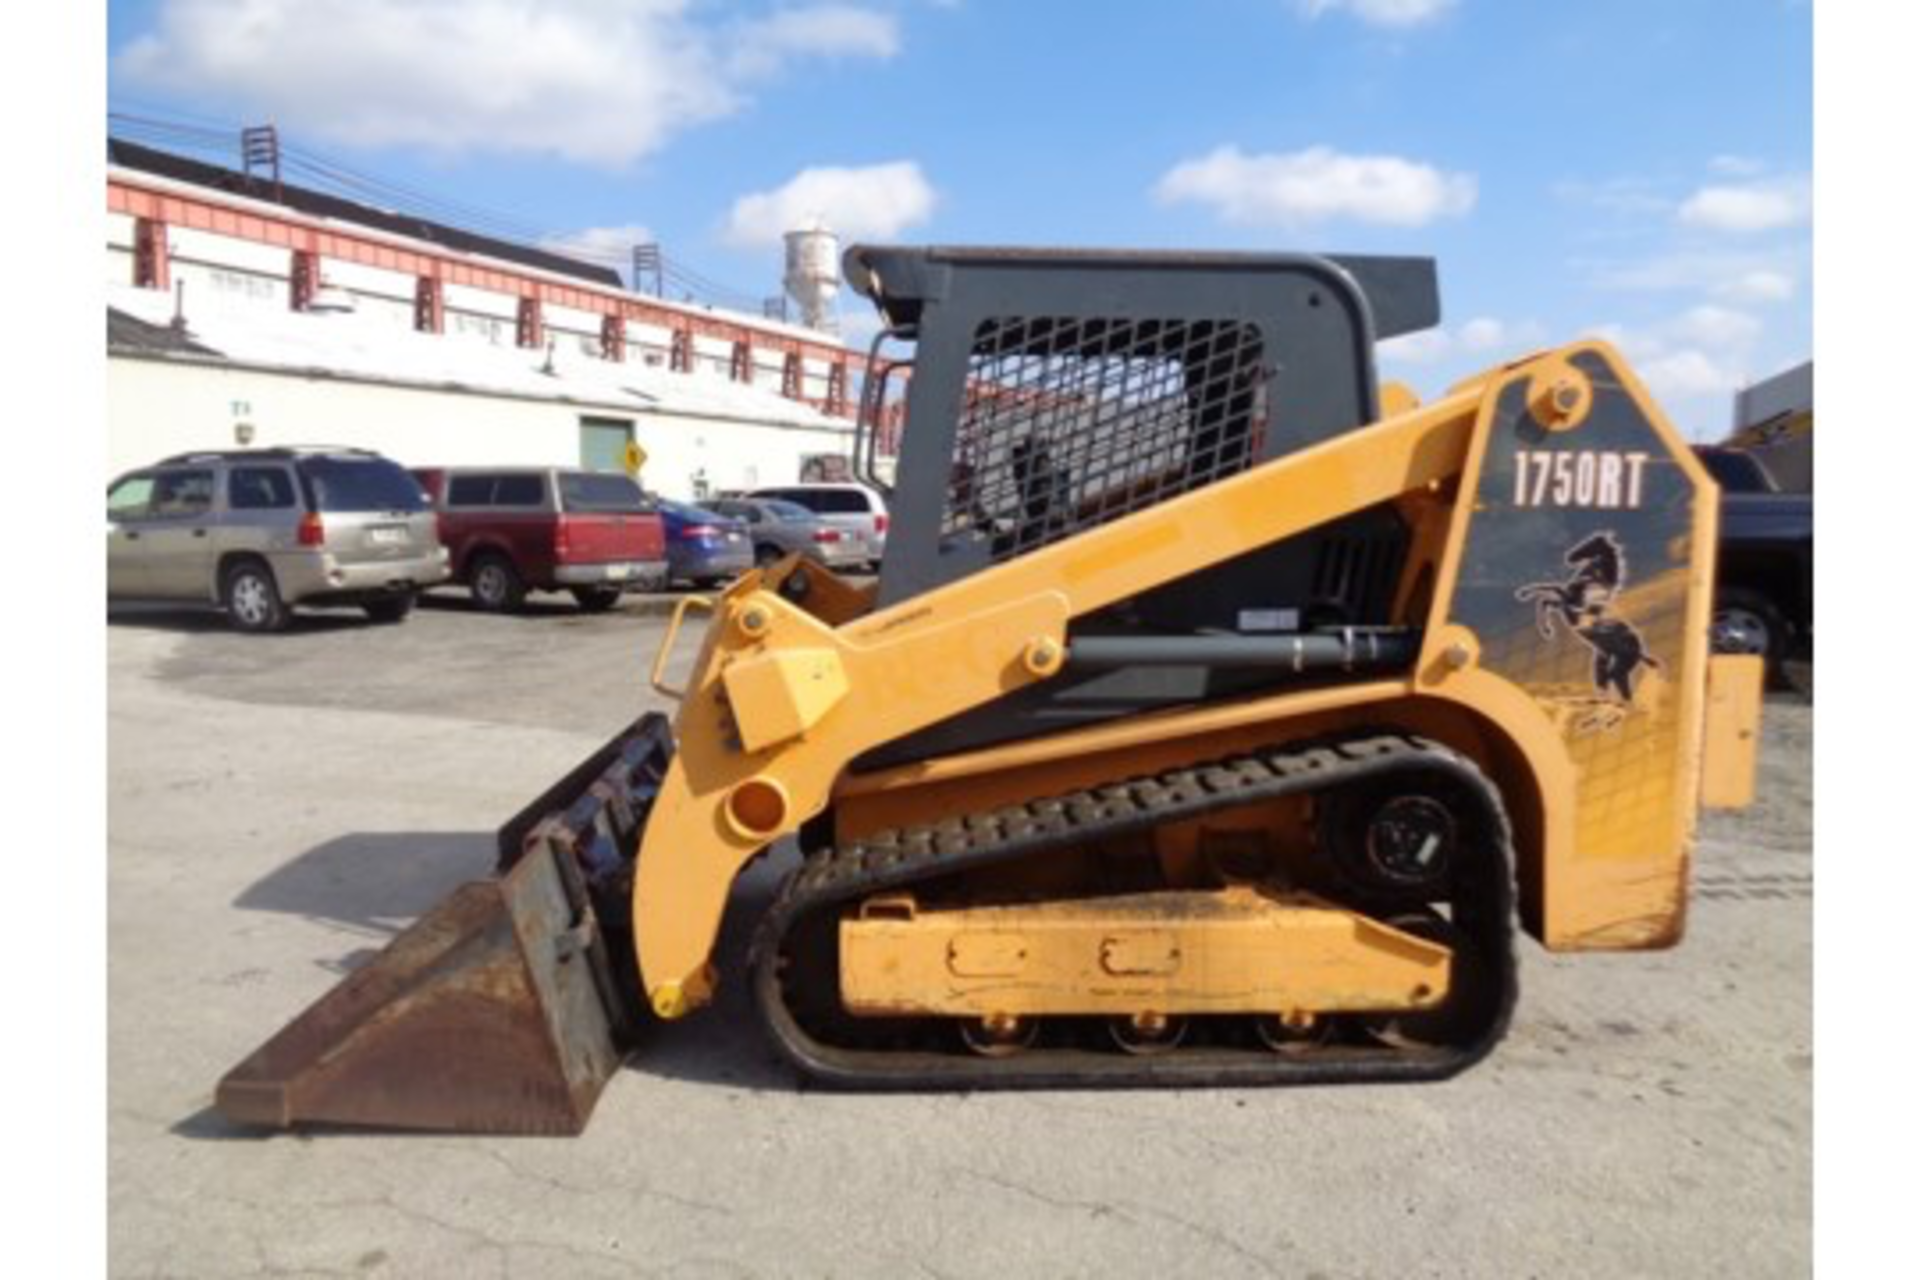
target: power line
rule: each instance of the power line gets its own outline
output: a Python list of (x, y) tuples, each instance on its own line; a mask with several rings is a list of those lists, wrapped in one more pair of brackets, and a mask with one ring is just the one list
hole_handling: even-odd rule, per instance
[[(596, 248), (574, 242), (578, 232), (555, 233), (509, 214), (440, 195), (356, 167), (303, 146), (290, 145), (282, 139), (278, 148), (284, 171), (319, 191), (382, 208), (385, 212), (443, 222), (617, 270), (631, 270), (631, 246)], [(139, 111), (109, 110), (110, 135), (232, 164), (240, 152), (241, 129), (211, 118), (121, 99)], [(722, 283), (663, 251), (659, 255), (661, 281), (695, 301), (756, 313), (762, 309), (763, 297)]]

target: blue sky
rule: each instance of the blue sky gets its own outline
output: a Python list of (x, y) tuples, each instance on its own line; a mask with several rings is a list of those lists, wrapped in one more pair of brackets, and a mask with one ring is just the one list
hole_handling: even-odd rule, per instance
[(108, 5), (110, 109), (225, 128), (269, 119), (309, 154), (482, 211), (537, 238), (606, 247), (654, 238), (673, 259), (756, 298), (778, 292), (780, 229), (817, 213), (849, 239), (1420, 253), (1440, 259), (1444, 329), (1391, 345), (1384, 368), (1429, 395), (1457, 377), (1529, 349), (1597, 333), (1620, 342), (1685, 431), (1705, 439), (1724, 432), (1733, 389), (1812, 354), (1812, 8), (1802, 0), (1618, 0), (1602, 5), (1476, 0), (1195, 0), (1191, 4), (890, 0), (731, 4), (652, 0), (129, 0)]

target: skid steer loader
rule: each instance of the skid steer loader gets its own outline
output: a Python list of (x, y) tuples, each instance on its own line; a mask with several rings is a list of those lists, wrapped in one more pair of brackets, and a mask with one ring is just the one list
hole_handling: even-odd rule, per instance
[(577, 1133), (609, 1076), (655, 1022), (685, 1018), (714, 998), (714, 943), (735, 875), (790, 836), (799, 861), (759, 922), (746, 976), (771, 1042), (807, 1076), (857, 1088), (1253, 1084), (1440, 1079), (1484, 1056), (1506, 1028), (1516, 995), (1514, 923), (1554, 951), (1656, 949), (1680, 938), (1697, 809), (1748, 802), (1759, 724), (1759, 661), (1708, 654), (1717, 500), (1711, 481), (1612, 348), (1583, 342), (1486, 371), (1427, 405), (1375, 378), (1375, 342), (1438, 323), (1434, 264), (1415, 258), (853, 247), (845, 275), (884, 318), (863, 396), (855, 468), (878, 485), (875, 426), (890, 395), (906, 397), (887, 551), (876, 582), (856, 585), (796, 558), (745, 574), (715, 599), (684, 599), (653, 667), (659, 685), (688, 612), (712, 612), (674, 718), (645, 714), (501, 831), (497, 877), (463, 888), (229, 1073), (216, 1102), (235, 1122)]

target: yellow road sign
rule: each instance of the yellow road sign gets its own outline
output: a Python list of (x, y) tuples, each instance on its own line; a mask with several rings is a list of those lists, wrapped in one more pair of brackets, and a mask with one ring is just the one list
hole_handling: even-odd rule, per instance
[(623, 459), (624, 467), (630, 476), (637, 476), (644, 464), (648, 456), (646, 452), (637, 442), (629, 441), (626, 446)]

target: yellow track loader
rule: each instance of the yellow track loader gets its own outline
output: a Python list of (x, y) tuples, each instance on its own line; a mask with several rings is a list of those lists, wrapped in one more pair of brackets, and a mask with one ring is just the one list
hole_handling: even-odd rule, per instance
[(716, 991), (715, 942), (736, 874), (769, 849), (796, 863), (759, 925), (745, 974), (771, 1042), (807, 1076), (854, 1089), (1231, 1085), (1440, 1079), (1482, 1058), (1506, 1029), (1516, 996), (1515, 923), (1552, 951), (1663, 948), (1680, 938), (1697, 810), (1750, 799), (1759, 711), (1759, 660), (1709, 655), (1717, 502), (1713, 484), (1615, 351), (1583, 342), (1490, 369), (1426, 405), (1375, 377), (1375, 343), (1438, 323), (1435, 266), (1421, 258), (854, 247), (845, 275), (881, 314), (854, 467), (877, 486), (876, 429), (892, 396), (905, 395), (889, 537), (877, 580), (856, 585), (797, 558), (747, 573), (716, 598), (682, 600), (653, 669), (658, 686), (688, 613), (711, 612), (674, 718), (646, 714), (503, 829), (497, 877), (462, 888), (226, 1076), (216, 1102), (235, 1122), (577, 1133), (610, 1075), (656, 1023), (695, 1015)]

